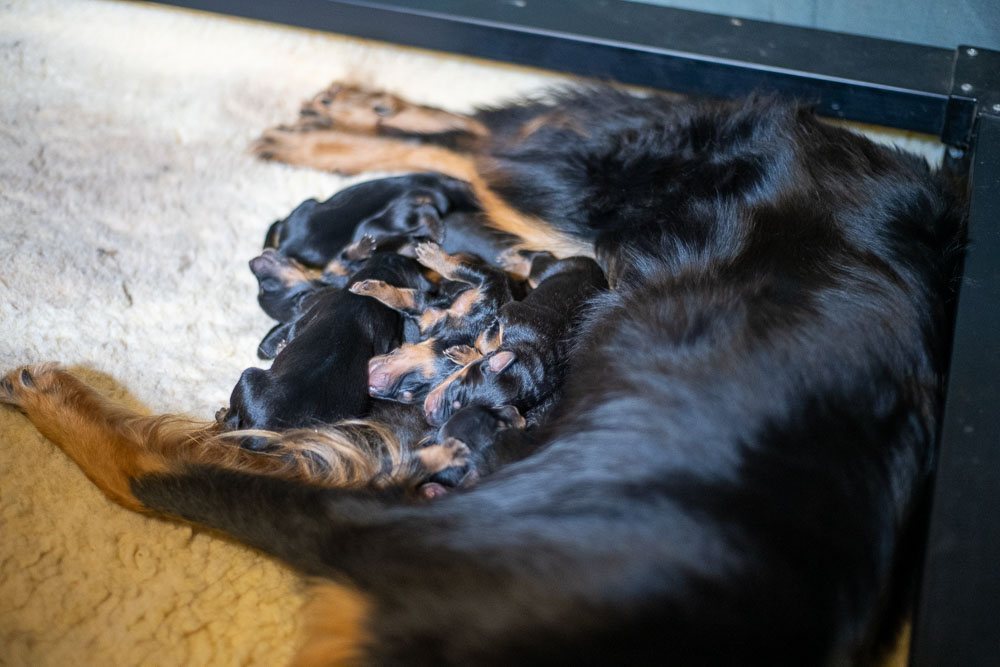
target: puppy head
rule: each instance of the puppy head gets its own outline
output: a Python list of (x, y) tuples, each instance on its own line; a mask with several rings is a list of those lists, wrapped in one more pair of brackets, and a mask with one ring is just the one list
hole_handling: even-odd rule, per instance
[(514, 403), (520, 394), (524, 380), (514, 367), (517, 361), (515, 353), (509, 350), (499, 350), (468, 365), (454, 372), (428, 393), (424, 401), (424, 414), (428, 422), (433, 425), (441, 425), (450, 418), (452, 414), (463, 407), (475, 405), (497, 407)]
[(225, 430), (265, 429), (271, 427), (271, 410), (266, 399), (270, 382), (270, 377), (266, 370), (254, 367), (244, 369), (230, 396), (229, 408), (222, 420)]
[(355, 240), (369, 236), (379, 241), (398, 237), (417, 238), (429, 238), (439, 241), (443, 234), (442, 218), (447, 212), (450, 204), (443, 192), (421, 188), (417, 188), (390, 202), (376, 214), (360, 223), (354, 233)]
[(409, 404), (416, 403), (425, 396), (430, 388), (451, 370), (455, 368), (455, 363), (437, 351), (438, 342), (434, 338), (418, 343), (407, 343), (386, 354), (373, 357), (368, 363), (368, 382), (369, 394), (373, 397)]
[(310, 198), (304, 201), (295, 208), (286, 218), (274, 222), (270, 227), (265, 237), (263, 248), (278, 248), (286, 236), (288, 226), (302, 225), (302, 221), (308, 219), (318, 204), (318, 200)]
[(472, 452), (479, 452), (491, 445), (499, 432), (511, 428), (524, 428), (526, 422), (515, 406), (509, 405), (496, 408), (479, 405), (471, 405), (457, 410), (440, 429), (438, 435), (438, 442), (454, 439), (464, 443)]
[(250, 260), (249, 267), (259, 282), (258, 301), (264, 312), (278, 321), (285, 322), (294, 319), (300, 300), (306, 295), (315, 291), (317, 287), (313, 280), (318, 278), (318, 273), (303, 266), (294, 260), (284, 256), (272, 249), (266, 249), (261, 255)]

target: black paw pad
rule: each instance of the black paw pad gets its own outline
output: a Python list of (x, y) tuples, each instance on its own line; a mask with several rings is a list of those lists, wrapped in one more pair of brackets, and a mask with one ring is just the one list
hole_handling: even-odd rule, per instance
[(22, 369), (20, 376), (20, 380), (21, 384), (28, 388), (35, 388), (35, 382), (30, 372), (26, 369)]

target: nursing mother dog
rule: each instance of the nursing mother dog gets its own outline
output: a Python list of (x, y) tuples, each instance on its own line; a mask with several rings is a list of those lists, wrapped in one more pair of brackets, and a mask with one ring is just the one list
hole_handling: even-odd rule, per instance
[(808, 109), (762, 97), (726, 103), (640, 97), (609, 88), (576, 88), (464, 116), (408, 103), (389, 94), (339, 84), (310, 100), (297, 124), (266, 132), (255, 148), (262, 157), (347, 174), (371, 169), (441, 173), (468, 183), (489, 225), (516, 237), (524, 249), (596, 256), (612, 288), (591, 299), (571, 356), (559, 403), (536, 431), (537, 450), (465, 489), (417, 503), (389, 488), (330, 488), (284, 472), (261, 453), (236, 447), (207, 425), (138, 416), (110, 404), (55, 365), (14, 369), (3, 379), (2, 400), (19, 408), (107, 494), (127, 508), (206, 525), (272, 554), (316, 579), (297, 664), (864, 664), (874, 661), (895, 633), (908, 601), (915, 513), (930, 472), (939, 415), (950, 278), (962, 231), (960, 208), (944, 180), (921, 160), (820, 121)]

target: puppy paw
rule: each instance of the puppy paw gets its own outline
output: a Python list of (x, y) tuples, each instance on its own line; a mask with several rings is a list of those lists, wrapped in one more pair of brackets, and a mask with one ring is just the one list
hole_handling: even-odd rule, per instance
[(460, 264), (458, 259), (448, 254), (436, 243), (430, 241), (418, 243), (414, 249), (414, 253), (418, 262), (424, 266), (436, 272), (447, 279), (451, 279)]
[(417, 452), (417, 456), (422, 466), (427, 473), (434, 474), (446, 469), (454, 467), (461, 468), (468, 466), (471, 452), (465, 443), (455, 438), (446, 438), (443, 442), (422, 448)]
[(384, 295), (390, 292), (393, 288), (382, 280), (372, 279), (366, 279), (354, 283), (348, 288), (352, 293), (364, 296), (371, 296), (376, 298), (380, 295)]
[(384, 119), (394, 115), (407, 106), (403, 100), (385, 92), (357, 85), (335, 82), (302, 105), (300, 109), (297, 125), (307, 129), (318, 128), (335, 128), (346, 131), (364, 133), (375, 133)]
[(302, 144), (302, 134), (292, 127), (286, 126), (278, 126), (267, 130), (256, 140), (250, 145), (250, 152), (257, 157), (264, 160), (284, 162), (296, 165), (304, 156), (304, 148)]
[(20, 367), (4, 375), (0, 382), (0, 402), (23, 410), (31, 400), (48, 390), (54, 382), (58, 368), (56, 364), (50, 363)]
[(372, 236), (366, 234), (359, 240), (347, 246), (343, 252), (345, 258), (351, 261), (360, 261), (370, 258), (374, 253), (377, 247), (377, 240)]
[(414, 248), (414, 253), (418, 261), (429, 268), (434, 268), (434, 264), (439, 264), (446, 255), (441, 247), (436, 243), (429, 241), (425, 241), (416, 244)]

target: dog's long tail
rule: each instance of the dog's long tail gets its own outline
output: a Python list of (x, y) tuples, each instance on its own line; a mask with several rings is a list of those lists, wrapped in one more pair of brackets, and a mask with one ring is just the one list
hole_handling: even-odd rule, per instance
[[(263, 475), (318, 486), (348, 488), (397, 486), (417, 473), (417, 458), (383, 425), (362, 420), (346, 421), (332, 428), (292, 430), (281, 434), (266, 432), (223, 432), (216, 422), (197, 421), (174, 415), (144, 415), (115, 404), (54, 363), (16, 369), (0, 380), (0, 403), (7, 403), (23, 411), (43, 435), (58, 445), (110, 499), (136, 512), (163, 509), (145, 504), (133, 492), (133, 486), (146, 476), (178, 473), (191, 465), (213, 466), (218, 469)], [(242, 435), (254, 435), (269, 443), (262, 451), (252, 451), (239, 446)]]

